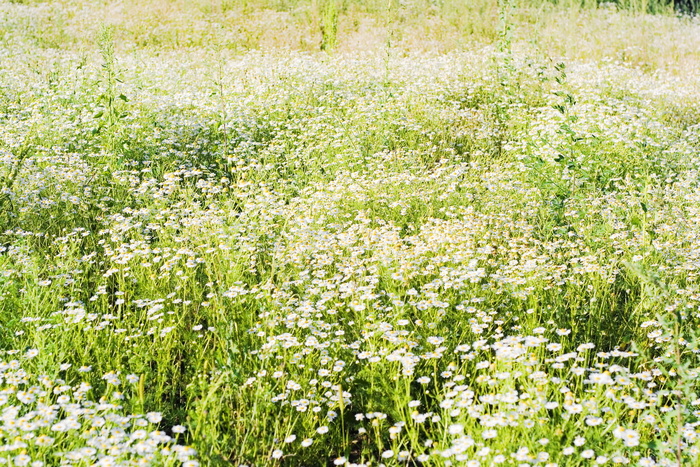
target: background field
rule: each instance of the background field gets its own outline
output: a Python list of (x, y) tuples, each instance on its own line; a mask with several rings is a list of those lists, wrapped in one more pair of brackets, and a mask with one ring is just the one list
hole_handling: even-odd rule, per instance
[(597, 2), (389, 1), (4, 1), (0, 4), (0, 464), (22, 466), (215, 465), (699, 465), (698, 357), (700, 306), (700, 21), (688, 15), (697, 5), (644, 1)]

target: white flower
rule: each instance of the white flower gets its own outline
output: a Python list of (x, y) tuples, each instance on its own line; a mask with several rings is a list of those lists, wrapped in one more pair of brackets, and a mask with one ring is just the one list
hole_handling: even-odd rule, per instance
[(13, 458), (13, 460), (14, 464), (19, 467), (23, 467), (27, 465), (31, 462), (31, 457), (25, 454), (21, 454)]
[(631, 429), (626, 429), (624, 435), (622, 438), (625, 446), (630, 447), (634, 447), (640, 445), (640, 437), (639, 433)]

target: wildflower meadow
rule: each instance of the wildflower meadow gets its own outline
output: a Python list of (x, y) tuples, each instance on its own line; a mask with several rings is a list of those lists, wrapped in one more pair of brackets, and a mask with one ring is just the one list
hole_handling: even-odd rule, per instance
[(700, 466), (700, 23), (695, 2), (562, 0), (0, 0), (0, 466), (357, 466)]

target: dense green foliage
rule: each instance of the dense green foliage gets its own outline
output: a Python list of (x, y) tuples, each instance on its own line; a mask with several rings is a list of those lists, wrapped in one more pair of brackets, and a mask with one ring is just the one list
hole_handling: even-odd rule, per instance
[[(366, 46), (351, 49), (343, 23), (354, 3), (322, 1), (314, 53), (279, 49), (243, 51), (212, 31), (210, 40), (179, 47), (165, 23), (162, 44), (141, 40), (129, 18), (108, 25), (80, 15), (95, 5), (24, 2), (1, 3), (0, 89), (0, 464), (5, 465), (422, 465), (696, 465), (699, 460), (700, 178), (700, 24), (690, 19), (573, 7), (547, 9), (539, 36), (530, 33), (527, 8), (505, 7), (467, 43), (428, 35), (420, 46), (393, 24), (426, 25), (431, 18), (411, 17), (411, 5), (396, 4), (394, 21)], [(355, 4), (357, 21), (372, 14), (370, 1)], [(649, 40), (642, 51), (627, 45), (634, 33)], [(555, 24), (573, 25), (589, 19), (565, 36)], [(249, 2), (247, 16), (265, 10)], [(41, 30), (50, 12), (55, 27)], [(607, 28), (607, 37), (586, 35)]]

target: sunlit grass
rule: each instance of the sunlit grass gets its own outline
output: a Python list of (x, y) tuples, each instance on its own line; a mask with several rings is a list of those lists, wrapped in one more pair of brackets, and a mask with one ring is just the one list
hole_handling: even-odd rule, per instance
[(594, 4), (462, 2), (260, 2), (4, 2), (0, 8), (0, 465), (83, 465), (696, 465), (698, 461), (698, 311), (700, 307), (699, 82), (700, 26), (695, 18), (679, 17), (655, 2), (596, 8)]

